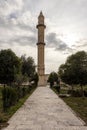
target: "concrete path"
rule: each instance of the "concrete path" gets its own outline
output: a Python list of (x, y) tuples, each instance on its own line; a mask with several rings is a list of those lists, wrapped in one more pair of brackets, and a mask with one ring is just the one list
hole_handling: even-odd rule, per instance
[(74, 114), (72, 110), (59, 98), (50, 88), (46, 87), (38, 87), (28, 100), (25, 103), (13, 116), (9, 121), (9, 126), (2, 130), (87, 130), (87, 127), (84, 126), (84, 122)]

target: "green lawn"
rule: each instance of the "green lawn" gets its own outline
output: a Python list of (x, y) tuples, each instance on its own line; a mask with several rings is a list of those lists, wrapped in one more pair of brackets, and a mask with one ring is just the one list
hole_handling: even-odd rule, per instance
[(35, 89), (35, 88), (28, 94), (23, 98), (20, 99), (19, 102), (18, 101), (16, 105), (9, 108), (7, 112), (3, 112), (2, 105), (2, 97), (1, 92), (2, 88), (0, 86), (0, 130), (1, 128), (2, 127), (8, 125), (7, 122), (10, 117), (17, 111), (17, 109), (21, 107), (29, 96), (32, 94)]
[(82, 99), (82, 97), (69, 97), (67, 98), (62, 98), (72, 109), (76, 112), (78, 116), (82, 118), (86, 123), (87, 125), (87, 97), (84, 98), (86, 99)]
[[(67, 94), (67, 90), (65, 89), (60, 89), (60, 94)], [(58, 93), (55, 88), (52, 88), (53, 92), (54, 91), (57, 95)]]
[[(86, 123), (87, 125), (87, 97), (84, 98), (84, 99), (81, 97), (65, 97), (61, 98), (65, 101), (63, 102), (67, 102), (65, 103), (70, 106), (80, 118), (82, 118)], [(60, 91), (60, 94), (67, 94), (67, 92), (68, 88), (67, 90), (62, 88)], [(54, 92), (58, 95), (59, 95), (55, 88), (52, 88)], [(84, 89), (87, 90), (87, 86), (85, 86)], [(80, 87), (77, 88), (80, 89)]]

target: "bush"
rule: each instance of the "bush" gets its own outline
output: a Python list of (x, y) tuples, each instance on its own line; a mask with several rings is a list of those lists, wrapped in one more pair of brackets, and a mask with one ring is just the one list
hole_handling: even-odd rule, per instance
[(17, 87), (16, 90), (17, 90), (18, 100), (19, 102), (19, 99), (23, 97), (22, 90), (22, 88), (21, 87)]
[(16, 89), (10, 87), (6, 87), (2, 89), (2, 93), (3, 107), (4, 111), (5, 110), (11, 106), (16, 104), (15, 103), (17, 102), (18, 97)]
[(68, 90), (68, 94), (70, 94), (74, 97), (82, 97), (82, 91), (80, 90)]
[(56, 92), (60, 93), (60, 85), (55, 85), (54, 88), (58, 91)]
[(87, 91), (84, 91), (84, 96), (87, 97)]
[(28, 90), (28, 86), (24, 86), (23, 88), (22, 86), (22, 97), (23, 97), (29, 93), (31, 92)]
[[(7, 121), (7, 118), (6, 115), (2, 113), (0, 113), (0, 123), (3, 123)], [(1, 128), (1, 127), (0, 127)], [(0, 129), (1, 130), (1, 129)]]
[(18, 101), (21, 97), (22, 98), (29, 93), (31, 92), (28, 90), (28, 86), (19, 86), (21, 87), (17, 87), (17, 89)]
[(33, 89), (37, 87), (35, 85), (31, 85), (29, 86), (22, 86), (14, 88), (10, 87), (7, 87), (6, 85), (6, 87), (2, 89), (2, 93), (3, 107), (4, 112), (5, 111), (13, 105), (15, 105), (19, 100), (20, 99), (27, 95), (27, 94), (31, 93), (32, 90), (35, 90)]

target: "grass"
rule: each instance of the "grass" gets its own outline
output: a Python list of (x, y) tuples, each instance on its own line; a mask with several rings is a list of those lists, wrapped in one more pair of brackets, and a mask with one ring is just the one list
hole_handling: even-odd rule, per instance
[[(60, 94), (66, 94), (67, 94), (67, 90), (65, 89), (60, 89)], [(56, 90), (57, 89), (53, 88), (51, 89), (57, 94), (59, 94)]]
[(67, 94), (67, 90), (65, 89), (61, 89), (60, 92), (62, 94)]
[[(81, 90), (81, 88), (78, 84), (77, 86), (73, 86), (74, 88), (74, 90)], [(83, 86), (84, 90), (86, 90), (87, 92), (87, 85)]]
[(1, 93), (2, 87), (0, 87), (0, 129), (3, 127), (8, 125), (7, 122), (12, 115), (22, 106), (28, 97), (32, 94), (35, 89), (36, 88), (32, 89), (32, 91), (23, 98), (20, 99), (17, 103), (17, 104), (11, 107), (5, 112), (3, 112), (2, 103), (2, 97)]
[(76, 112), (79, 117), (83, 119), (86, 123), (87, 126), (87, 97), (84, 98), (86, 99), (82, 99), (82, 97), (69, 97), (67, 98), (62, 98), (66, 103), (68, 105)]
[[(75, 112), (77, 115), (78, 116), (85, 121), (85, 122), (87, 126), (87, 97), (84, 98), (84, 99), (81, 97), (65, 97), (61, 98), (63, 99), (65, 103), (71, 107)], [(63, 89), (61, 89), (60, 94), (66, 94), (67, 92), (67, 90)], [(55, 88), (52, 88), (54, 92), (58, 95), (58, 93)], [(87, 89), (87, 86), (84, 88)]]

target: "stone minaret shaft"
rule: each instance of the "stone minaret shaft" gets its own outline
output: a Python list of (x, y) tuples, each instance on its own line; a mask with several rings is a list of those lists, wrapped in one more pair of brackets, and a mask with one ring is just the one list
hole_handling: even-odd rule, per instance
[(46, 27), (44, 24), (44, 17), (41, 11), (40, 14), (38, 18), (38, 23), (37, 27), (38, 31), (38, 44), (37, 42), (38, 50), (38, 69), (39, 81), (39, 85), (44, 85), (45, 81), (45, 71), (44, 58), (44, 45), (45, 47), (44, 38), (44, 30)]

